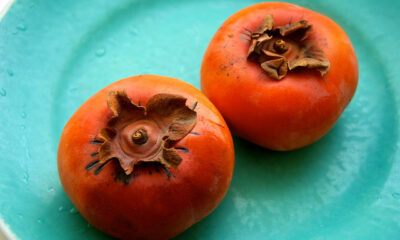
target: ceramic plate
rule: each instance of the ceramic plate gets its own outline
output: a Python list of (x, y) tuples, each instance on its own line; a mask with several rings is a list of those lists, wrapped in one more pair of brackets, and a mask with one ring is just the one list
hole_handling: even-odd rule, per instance
[[(17, 0), (0, 23), (0, 213), (4, 223), (19, 239), (110, 239), (89, 225), (76, 210), (62, 189), (57, 172), (56, 155), (59, 138), (66, 121), (83, 102), (104, 86), (127, 76), (150, 73), (177, 77), (199, 88), (199, 70), (203, 54), (211, 37), (226, 18), (238, 10), (256, 2), (243, 0), (145, 1), (68, 0), (64, 1)], [(268, 151), (236, 137), (234, 138), (236, 162), (231, 188), (220, 206), (209, 216), (180, 235), (178, 239), (400, 239), (400, 160), (399, 149), (400, 57), (399, 44), (400, 34), (399, 1), (348, 1), (342, 0), (320, 1), (302, 0), (295, 3), (327, 15), (343, 27), (352, 41), (358, 55), (360, 76), (358, 88), (354, 99), (331, 131), (317, 143), (297, 151), (285, 152)]]

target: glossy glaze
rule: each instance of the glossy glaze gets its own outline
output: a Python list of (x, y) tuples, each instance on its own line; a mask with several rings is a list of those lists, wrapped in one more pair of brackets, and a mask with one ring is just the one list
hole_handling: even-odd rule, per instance
[[(17, 0), (0, 23), (0, 158), (0, 216), (20, 240), (107, 240), (112, 238), (96, 229), (86, 221), (73, 205), (62, 188), (57, 171), (57, 148), (63, 127), (79, 106), (100, 89), (119, 79), (145, 73), (174, 76), (200, 88), (199, 73), (202, 58), (209, 42), (220, 25), (230, 16), (253, 2), (241, 0), (101, 1), (95, 0), (75, 1)], [(399, 47), (388, 50), (388, 46), (395, 46), (400, 38), (400, 31), (392, 31), (398, 27), (400, 2), (327, 0), (295, 0), (294, 3), (322, 13), (337, 22), (348, 34), (356, 51), (359, 63), (359, 84), (354, 98), (330, 132), (314, 144), (296, 151), (282, 152), (268, 151), (235, 136), (235, 170), (230, 189), (222, 202), (213, 213), (174, 239), (242, 240), (244, 235), (249, 239), (311, 240), (366, 239), (397, 239), (400, 234), (400, 200), (399, 196), (400, 168), (399, 141), (400, 69), (394, 65), (400, 61)]]

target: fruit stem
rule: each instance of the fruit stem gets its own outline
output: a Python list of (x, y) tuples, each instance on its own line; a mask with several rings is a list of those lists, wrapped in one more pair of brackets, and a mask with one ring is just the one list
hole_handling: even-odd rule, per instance
[(281, 54), (287, 51), (288, 50), (288, 46), (284, 40), (280, 39), (279, 39), (274, 42), (274, 46), (273, 46), (276, 51), (280, 54)]
[(140, 145), (142, 145), (146, 143), (148, 139), (147, 132), (142, 129), (140, 129), (136, 131), (132, 134), (132, 140), (135, 144)]

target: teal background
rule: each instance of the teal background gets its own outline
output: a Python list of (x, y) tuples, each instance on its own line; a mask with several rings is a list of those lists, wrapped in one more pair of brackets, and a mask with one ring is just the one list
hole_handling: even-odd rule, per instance
[[(100, 89), (116, 80), (133, 75), (150, 73), (178, 77), (199, 88), (199, 71), (203, 54), (211, 37), (226, 18), (240, 9), (257, 1), (204, 0), (200, 1), (72, 1), (18, 0), (11, 8), (0, 24), (0, 215), (20, 239), (105, 239), (109, 238), (89, 225), (74, 208), (61, 187), (56, 166), (56, 151), (62, 129), (69, 117), (84, 101)], [(293, 152), (275, 152), (263, 149), (241, 139), (235, 137), (236, 165), (231, 188), (221, 205), (209, 216), (176, 238), (179, 239), (400, 239), (400, 160), (399, 149), (400, 57), (399, 44), (400, 34), (399, 1), (347, 1), (343, 0), (317, 1), (292, 1), (327, 15), (343, 27), (350, 37), (357, 52), (360, 73), (359, 84), (355, 97), (335, 126), (323, 139), (308, 147)]]

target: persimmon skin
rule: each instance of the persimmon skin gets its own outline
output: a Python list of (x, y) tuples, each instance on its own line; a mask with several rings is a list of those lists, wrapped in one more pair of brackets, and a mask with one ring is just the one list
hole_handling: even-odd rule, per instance
[[(270, 2), (256, 4), (243, 9), (228, 18), (214, 35), (204, 55), (201, 70), (201, 86), (202, 90), (221, 112), (231, 129), (233, 133), (261, 146), (274, 150), (291, 150), (303, 147), (317, 141), (331, 129), (353, 97), (358, 83), (358, 65), (356, 55), (352, 45), (345, 32), (333, 21), (327, 17), (313, 11), (292, 4), (277, 2)], [(277, 27), (301, 20), (307, 20), (314, 28), (308, 39), (316, 42), (317, 46), (324, 51), (330, 62), (330, 69), (327, 74), (322, 77), (316, 69), (304, 69), (290, 72), (281, 80), (275, 80), (268, 77), (257, 62), (249, 61), (247, 55), (250, 44), (245, 35), (246, 29), (252, 32), (256, 30), (262, 21), (268, 14), (272, 14)]]
[[(66, 125), (61, 136), (58, 152), (58, 168), (60, 179), (66, 193), (79, 211), (93, 226), (110, 235), (122, 239), (168, 239), (177, 235), (212, 212), (225, 196), (231, 181), (234, 164), (234, 155), (232, 138), (228, 127), (216, 108), (201, 92), (185, 82), (172, 78), (153, 75), (141, 75), (124, 79), (107, 86), (89, 99), (75, 112)], [(184, 147), (190, 151), (179, 153), (183, 160), (177, 168), (170, 168), (172, 177), (168, 178), (164, 172), (158, 172), (140, 168), (135, 169), (136, 176), (126, 185), (114, 179), (114, 172), (118, 162), (113, 160), (97, 175), (84, 169), (93, 159), (90, 155), (98, 150), (99, 145), (90, 143), (105, 125), (112, 114), (107, 106), (107, 96), (109, 92), (115, 90), (124, 90), (136, 105), (140, 99), (141, 105), (145, 106), (148, 99), (159, 93), (165, 93), (176, 94), (187, 98), (186, 106), (192, 106), (196, 101), (197, 122), (192, 132), (176, 143), (175, 148)]]

